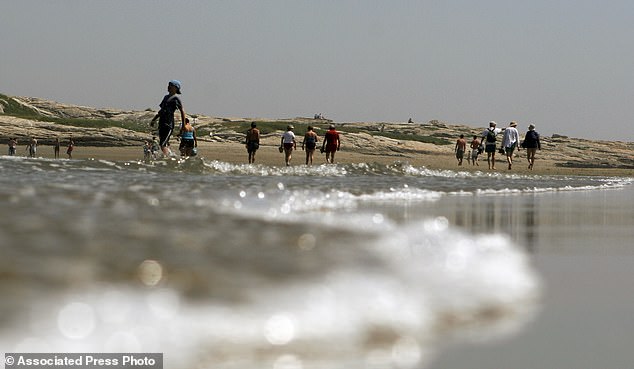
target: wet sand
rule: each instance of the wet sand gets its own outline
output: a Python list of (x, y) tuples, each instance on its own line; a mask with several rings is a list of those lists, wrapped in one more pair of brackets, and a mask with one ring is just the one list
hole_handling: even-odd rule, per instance
[[(515, 197), (515, 202), (497, 210), (493, 217), (508, 217), (511, 212), (514, 217), (532, 220), (513, 223), (500, 230), (508, 234), (531, 254), (532, 263), (545, 286), (541, 311), (533, 322), (528, 324), (514, 336), (476, 344), (460, 341), (443, 349), (429, 369), (485, 369), (498, 368), (531, 369), (539, 368), (578, 369), (583, 368), (620, 369), (633, 367), (634, 355), (630, 343), (634, 341), (634, 296), (631, 292), (631, 282), (634, 278), (634, 250), (632, 246), (634, 214), (631, 204), (634, 197), (634, 186), (630, 185), (620, 189), (583, 191), (567, 193), (539, 194)], [(452, 206), (437, 205), (446, 211), (446, 215), (454, 224), (456, 216), (452, 214)], [(468, 225), (469, 231), (484, 232), (482, 225)]]

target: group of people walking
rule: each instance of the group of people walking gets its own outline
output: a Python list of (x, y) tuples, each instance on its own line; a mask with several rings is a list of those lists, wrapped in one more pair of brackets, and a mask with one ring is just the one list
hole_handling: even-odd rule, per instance
[[(33, 158), (37, 156), (38, 144), (38, 140), (34, 137), (30, 137), (26, 145), (26, 150), (28, 157)], [(18, 142), (17, 138), (10, 138), (8, 142), (8, 156), (14, 156), (17, 154), (17, 150)], [(60, 154), (61, 143), (59, 138), (56, 138), (53, 144), (54, 150), (54, 155), (55, 159), (58, 159)], [(66, 153), (67, 153), (69, 159), (72, 159), (72, 152), (74, 148), (74, 141), (72, 137), (69, 140)]]
[[(502, 129), (498, 128), (495, 121), (491, 121), (488, 128), (483, 131), (480, 137), (474, 135), (469, 147), (472, 151), (467, 156), (467, 161), (474, 165), (478, 165), (478, 156), (484, 151), (487, 155), (488, 168), (495, 171), (495, 158), (496, 152), (505, 155), (509, 170), (512, 169), (514, 151), (523, 148), (527, 151), (528, 169), (532, 170), (534, 165), (536, 151), (541, 149), (540, 137), (533, 124), (529, 125), (523, 141), (521, 143), (516, 121), (510, 122), (508, 127)], [(177, 135), (180, 139), (179, 149), (182, 156), (196, 156), (198, 143), (195, 129), (186, 116), (180, 96), (181, 92), (181, 83), (177, 80), (170, 80), (167, 87), (168, 94), (164, 96), (159, 105), (160, 109), (150, 122), (152, 128), (158, 119), (158, 131), (159, 141), (146, 141), (144, 148), (145, 158), (155, 157), (157, 145), (165, 158), (175, 156), (170, 149), (169, 141), (173, 133), (175, 125), (174, 113), (179, 110), (181, 121), (180, 129)], [(324, 134), (320, 152), (326, 154), (326, 163), (335, 164), (335, 153), (340, 150), (341, 141), (340, 134), (333, 123)], [(288, 125), (280, 140), (279, 152), (284, 154), (286, 166), (291, 166), (292, 152), (297, 149), (297, 141), (293, 125)], [(305, 151), (305, 165), (312, 165), (315, 151), (318, 145), (319, 137), (312, 126), (308, 126), (301, 143), (301, 149)], [(246, 134), (245, 144), (247, 151), (249, 164), (254, 163), (256, 154), (260, 146), (260, 132), (254, 121)], [(456, 143), (454, 151), (458, 160), (458, 165), (462, 165), (464, 157), (467, 152), (467, 142), (462, 133)], [(36, 157), (38, 143), (36, 138), (31, 138), (26, 146), (30, 157)], [(11, 138), (8, 143), (8, 152), (10, 156), (17, 155), (17, 138)], [(72, 136), (69, 140), (66, 153), (71, 160), (74, 144)], [(58, 137), (54, 143), (54, 150), (55, 158), (59, 158), (60, 146), (60, 141)], [(502, 140), (499, 149), (497, 143), (497, 136), (502, 133)]]
[[(181, 82), (177, 80), (169, 80), (167, 88), (168, 94), (164, 96), (159, 105), (160, 109), (151, 121), (150, 126), (153, 127), (158, 119), (158, 132), (159, 140), (158, 144), (164, 157), (170, 157), (174, 156), (170, 149), (169, 141), (174, 131), (175, 125), (174, 113), (178, 110), (181, 120), (180, 133), (176, 136), (180, 137), (180, 151), (182, 156), (196, 156), (197, 141), (196, 132), (186, 115), (180, 96), (181, 92)], [(321, 149), (321, 153), (326, 153), (326, 162), (335, 163), (335, 154), (340, 148), (340, 136), (332, 123), (325, 134)], [(285, 154), (285, 165), (290, 166), (293, 150), (297, 149), (296, 137), (294, 131), (294, 126), (289, 125), (281, 138), (279, 152)], [(248, 162), (254, 164), (256, 153), (260, 145), (260, 132), (254, 121), (246, 134), (245, 144), (248, 154)], [(302, 142), (302, 148), (306, 153), (306, 165), (313, 164), (313, 156), (319, 139), (312, 126), (309, 126)], [(152, 154), (151, 144), (147, 142), (144, 147), (146, 158)]]
[[(335, 153), (340, 150), (340, 135), (332, 123), (325, 135), (320, 152), (326, 154), (326, 163), (335, 164)], [(293, 125), (288, 125), (286, 130), (281, 137), (279, 149), (279, 153), (284, 153), (286, 166), (291, 166), (292, 152), (297, 149), (297, 141)], [(319, 138), (315, 131), (313, 126), (308, 126), (301, 144), (301, 149), (304, 150), (306, 155), (305, 160), (305, 165), (312, 165), (315, 152)], [(260, 132), (255, 122), (251, 122), (251, 128), (246, 132), (245, 144), (248, 154), (248, 159), (250, 164), (255, 162), (255, 156), (260, 144)]]
[[(527, 151), (528, 169), (532, 170), (534, 165), (536, 151), (541, 150), (541, 146), (539, 133), (535, 129), (535, 125), (530, 124), (523, 140), (521, 142), (516, 122), (512, 120), (507, 128), (498, 129), (495, 121), (491, 121), (488, 128), (483, 131), (480, 137), (474, 135), (470, 145), (471, 151), (471, 155), (467, 156), (467, 160), (471, 161), (472, 165), (478, 165), (478, 157), (480, 153), (485, 152), (487, 156), (488, 169), (495, 170), (495, 158), (496, 152), (505, 155), (509, 170), (512, 169), (514, 151), (523, 148)], [(462, 165), (463, 159), (467, 148), (467, 144), (464, 135), (460, 135), (455, 147), (456, 158), (458, 159), (458, 165)], [(502, 133), (502, 139), (501, 144), (498, 149), (497, 142), (497, 136)]]
[[(495, 170), (495, 155), (498, 151), (497, 142), (497, 136), (502, 132), (503, 136), (499, 152), (505, 155), (509, 170), (512, 169), (514, 151), (524, 147), (527, 151), (528, 168), (533, 169), (536, 151), (541, 148), (539, 137), (533, 124), (529, 125), (525, 138), (521, 143), (517, 128), (517, 124), (514, 120), (504, 129), (497, 128), (496, 122), (491, 121), (488, 128), (482, 132), (482, 137), (474, 136), (470, 144), (471, 153), (467, 157), (467, 161), (477, 166), (479, 153), (486, 152), (489, 170)], [(169, 141), (175, 127), (174, 113), (179, 110), (181, 121), (179, 136), (181, 141), (179, 148), (182, 156), (196, 156), (197, 140), (195, 130), (187, 118), (180, 98), (181, 90), (181, 82), (177, 80), (170, 80), (167, 87), (168, 94), (164, 96), (159, 105), (160, 109), (151, 122), (151, 127), (158, 120), (159, 147), (165, 157), (174, 156), (169, 147)], [(335, 163), (335, 153), (340, 150), (340, 133), (336, 131), (335, 126), (331, 124), (323, 139), (320, 151), (326, 154), (326, 163)], [(292, 152), (297, 149), (297, 141), (293, 125), (288, 125), (280, 140), (279, 152), (284, 154), (286, 166), (291, 166)], [(250, 129), (246, 132), (245, 145), (248, 155), (248, 162), (251, 164), (255, 162), (256, 153), (260, 146), (260, 131), (254, 121)], [(311, 166), (319, 138), (312, 126), (308, 126), (300, 146), (306, 153), (305, 164)], [(464, 135), (460, 135), (455, 147), (455, 151), (458, 162), (461, 166), (467, 149), (467, 144)]]

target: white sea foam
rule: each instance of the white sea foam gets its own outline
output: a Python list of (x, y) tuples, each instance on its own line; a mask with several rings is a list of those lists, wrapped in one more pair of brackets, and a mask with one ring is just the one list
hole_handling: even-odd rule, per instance
[[(505, 237), (491, 236), (473, 238), (451, 228), (445, 219), (437, 218), (401, 226), (382, 222), (372, 241), (350, 245), (352, 255), (369, 255), (381, 262), (373, 265), (358, 263), (333, 269), (324, 274), (263, 284), (246, 292), (246, 300), (234, 302), (210, 298), (205, 301), (186, 299), (175, 290), (155, 285), (135, 288), (113, 284), (99, 288), (41, 299), (35, 303), (48, 306), (48, 311), (32, 315), (30, 325), (34, 330), (5, 331), (2, 340), (9, 351), (37, 338), (40, 346), (55, 352), (71, 351), (81, 347), (83, 351), (99, 351), (123, 338), (139, 351), (165, 352), (166, 367), (186, 368), (196, 364), (215, 368), (239, 362), (243, 368), (259, 367), (262, 362), (276, 362), (281, 355), (290, 353), (307, 365), (326, 362), (330, 368), (336, 363), (349, 362), (351, 367), (361, 367), (379, 351), (393, 353), (385, 357), (387, 367), (418, 367), (431, 358), (437, 344), (450, 336), (468, 337), (497, 336), (510, 331), (532, 317), (539, 300), (540, 284), (530, 267), (524, 254)], [(148, 265), (158, 265), (158, 261), (146, 261), (139, 266), (145, 274)], [(56, 316), (59, 324), (53, 326), (45, 321)], [(163, 269), (161, 278), (170, 279), (169, 272)], [(78, 313), (82, 321), (72, 320)], [(303, 252), (314, 252), (311, 247)]]
[(515, 211), (513, 221), (533, 232), (540, 223), (527, 200), (548, 196), (523, 196), (619, 188), (632, 183), (632, 179), (532, 176), (434, 171), (402, 164), (387, 166), (365, 164), (282, 168), (194, 160), (120, 164), (95, 161), (37, 161), (37, 171), (23, 165), (26, 160), (0, 160), (0, 167), (21, 180), (1, 177), (0, 198), (12, 216), (0, 218), (0, 245), (6, 258), (0, 261), (6, 278), (0, 285), (4, 298), (0, 303), (6, 326), (0, 334), (0, 343), (9, 351), (97, 352), (107, 349), (164, 352), (169, 368), (211, 367), (215, 368), (294, 367), (398, 368), (423, 366), (448, 338), (479, 339), (501, 337), (524, 325), (539, 307), (541, 287), (524, 251), (504, 233), (472, 234), (458, 228), (458, 222), (501, 230), (500, 210)]

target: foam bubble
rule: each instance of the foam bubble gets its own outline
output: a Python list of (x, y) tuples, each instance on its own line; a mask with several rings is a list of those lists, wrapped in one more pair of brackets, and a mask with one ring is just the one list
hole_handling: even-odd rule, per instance
[(95, 328), (96, 324), (94, 309), (88, 304), (80, 302), (72, 302), (63, 307), (59, 312), (57, 321), (59, 330), (65, 337), (73, 339), (81, 339), (90, 335)]
[(285, 314), (277, 314), (270, 317), (266, 322), (264, 330), (264, 336), (269, 343), (273, 345), (286, 345), (294, 339), (295, 333), (295, 325), (291, 317)]
[(316, 245), (316, 238), (313, 234), (309, 233), (306, 233), (301, 235), (298, 239), (298, 246), (300, 250), (305, 251), (309, 251), (313, 249)]
[(160, 290), (153, 291), (147, 296), (146, 300), (150, 309), (155, 316), (160, 319), (168, 319), (174, 317), (178, 313), (180, 306), (180, 298), (177, 293), (170, 289), (158, 289)]
[(154, 260), (145, 260), (139, 265), (137, 273), (139, 278), (144, 285), (152, 287), (157, 285), (163, 278), (163, 269), (161, 265), (158, 261)]

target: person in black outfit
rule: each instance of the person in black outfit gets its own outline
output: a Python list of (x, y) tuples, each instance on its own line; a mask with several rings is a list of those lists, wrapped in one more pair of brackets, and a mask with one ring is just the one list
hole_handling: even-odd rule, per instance
[(181, 120), (181, 127), (185, 126), (185, 112), (181, 100), (177, 95), (181, 95), (181, 83), (177, 80), (171, 80), (168, 84), (168, 95), (165, 95), (160, 105), (160, 109), (151, 122), (151, 126), (153, 127), (156, 120), (159, 119), (159, 124), (158, 128), (159, 136), (159, 144), (165, 157), (173, 155), (169, 148), (169, 141), (174, 129), (174, 114), (176, 110), (180, 110)]

